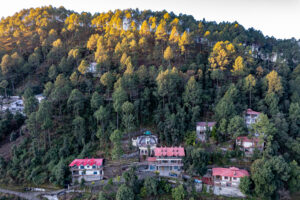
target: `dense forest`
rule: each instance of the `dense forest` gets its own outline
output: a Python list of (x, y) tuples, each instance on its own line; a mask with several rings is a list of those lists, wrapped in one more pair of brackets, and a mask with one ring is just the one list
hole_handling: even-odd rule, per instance
[[(239, 23), (198, 21), (189, 15), (169, 13), (165, 11), (155, 12), (148, 10), (142, 11), (133, 9), (109, 11), (105, 13), (80, 13), (50, 6), (23, 10), (10, 17), (2, 18), (0, 22), (0, 58), (1, 62), (0, 83), (0, 91), (2, 96), (20, 95), (24, 98), (26, 118), (19, 114), (14, 116), (8, 112), (0, 116), (0, 141), (15, 137), (18, 130), (24, 138), (21, 143), (11, 149), (12, 155), (9, 159), (0, 158), (0, 177), (3, 183), (23, 183), (64, 185), (70, 182), (70, 173), (67, 165), (75, 158), (102, 156), (107, 159), (119, 160), (124, 151), (121, 143), (123, 137), (132, 138), (131, 133), (141, 128), (151, 128), (159, 137), (160, 143), (167, 146), (184, 145), (186, 150), (185, 169), (189, 174), (203, 175), (206, 171), (206, 165), (221, 162), (223, 156), (216, 152), (209, 152), (200, 144), (195, 144), (195, 126), (197, 121), (216, 121), (217, 125), (210, 135), (210, 143), (219, 144), (232, 140), (241, 135), (247, 135), (248, 131), (244, 124), (243, 112), (248, 108), (264, 113), (249, 134), (262, 133), (260, 139), (266, 144), (263, 153), (254, 155), (250, 168), (251, 177), (243, 182), (245, 193), (254, 197), (267, 198), (274, 198), (285, 191), (294, 192), (300, 190), (300, 42), (295, 39), (280, 40), (272, 37), (267, 37), (253, 28), (246, 29)], [(134, 189), (122, 185), (121, 190), (130, 190), (138, 199), (141, 188), (136, 188), (138, 184), (133, 183)], [(39, 104), (33, 95), (42, 93), (47, 98)], [(232, 157), (239, 153), (232, 151)]]

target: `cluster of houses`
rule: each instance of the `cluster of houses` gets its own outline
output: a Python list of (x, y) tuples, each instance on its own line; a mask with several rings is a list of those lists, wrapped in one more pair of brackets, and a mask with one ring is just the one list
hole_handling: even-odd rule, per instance
[[(2, 96), (0, 96), (0, 112), (4, 112), (7, 110), (9, 110), (12, 114), (16, 114), (18, 112), (24, 115), (24, 102), (22, 98), (18, 96), (10, 96), (9, 98), (5, 98)], [(41, 94), (37, 94), (39, 95), (35, 95), (35, 97), (38, 101), (40, 103), (45, 97)]]
[[(185, 152), (184, 147), (179, 146), (175, 147), (158, 147), (158, 137), (154, 135), (148, 130), (144, 134), (132, 140), (133, 146), (138, 147), (140, 158), (142, 161), (147, 163), (147, 171), (151, 171), (157, 173), (161, 176), (168, 176), (177, 177), (182, 175), (183, 171), (183, 159), (185, 156)], [(84, 179), (87, 181), (94, 181), (103, 179), (104, 175), (103, 167), (104, 161), (102, 158), (97, 159), (91, 158), (93, 159), (75, 159), (69, 166), (72, 173), (73, 181)], [(234, 167), (222, 168), (216, 167), (218, 168), (212, 168), (211, 173), (208, 178), (207, 175), (203, 183), (217, 187), (230, 187), (238, 189), (241, 177), (249, 176), (248, 171)], [(245, 152), (245, 155), (252, 155), (255, 149), (263, 150), (263, 144), (259, 144), (258, 138), (249, 138), (246, 136), (236, 137), (236, 145)], [(216, 124), (216, 122), (198, 122), (196, 125), (196, 133), (199, 141), (204, 142), (207, 140), (206, 132), (211, 131)], [(249, 109), (245, 113), (245, 122), (248, 127), (257, 122), (260, 113)]]
[[(250, 138), (247, 136), (239, 136), (241, 137), (237, 137), (235, 143), (239, 148), (241, 150), (245, 153), (246, 156), (250, 156), (254, 154), (255, 149), (262, 151), (264, 147), (264, 143), (261, 143), (258, 138), (259, 137), (254, 137)], [(208, 132), (211, 132), (213, 128), (216, 124), (216, 122), (197, 122), (196, 127), (196, 133), (198, 141), (202, 142), (206, 142), (207, 140), (207, 136)], [(249, 128), (254, 124), (256, 123), (259, 118), (260, 112), (253, 111), (252, 109), (247, 109), (244, 114), (244, 118), (247, 128)]]

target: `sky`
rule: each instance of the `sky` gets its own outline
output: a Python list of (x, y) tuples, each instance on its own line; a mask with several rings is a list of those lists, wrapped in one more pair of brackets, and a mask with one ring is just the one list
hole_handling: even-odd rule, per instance
[(226, 21), (232, 22), (237, 21), (246, 28), (252, 27), (263, 32), (264, 35), (273, 36), (279, 39), (284, 39), (293, 38), (300, 39), (300, 27), (299, 23), (300, 17), (300, 0), (9, 0), (2, 3), (0, 7), (0, 17), (10, 16), (19, 11), (25, 8), (32, 8), (51, 5), (55, 7), (64, 6), (66, 9), (73, 10), (79, 13), (83, 11), (92, 13), (99, 12), (105, 12), (109, 10), (133, 8), (138, 8), (141, 10), (150, 9), (154, 11), (166, 10), (170, 12), (172, 11), (176, 14), (183, 13), (181, 14), (193, 15), (196, 20), (202, 20), (204, 17), (206, 21), (215, 21), (219, 22)]

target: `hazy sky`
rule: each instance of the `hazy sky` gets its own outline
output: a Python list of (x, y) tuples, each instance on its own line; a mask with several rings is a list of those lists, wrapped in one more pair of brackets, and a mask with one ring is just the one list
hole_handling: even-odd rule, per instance
[(247, 28), (252, 27), (261, 31), (266, 35), (273, 36), (277, 38), (288, 38), (295, 37), (296, 39), (300, 39), (300, 26), (299, 22), (300, 18), (300, 0), (10, 0), (4, 1), (2, 0), (0, 8), (0, 16), (9, 16), (24, 8), (38, 7), (47, 5), (51, 5), (55, 7), (63, 6), (67, 9), (79, 12), (84, 11), (90, 12), (92, 13), (118, 9), (135, 8), (139, 8), (140, 10), (149, 9), (156, 11), (164, 9), (168, 11), (172, 11), (176, 14), (182, 13), (192, 15), (198, 20), (204, 18), (208, 21), (231, 21), (229, 22), (237, 21), (245, 27)]

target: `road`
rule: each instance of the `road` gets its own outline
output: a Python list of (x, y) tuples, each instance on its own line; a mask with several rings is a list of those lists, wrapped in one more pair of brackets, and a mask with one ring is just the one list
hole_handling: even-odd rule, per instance
[(41, 194), (41, 192), (20, 192), (4, 189), (0, 188), (0, 192), (2, 193), (11, 194), (25, 199), (32, 200), (40, 200), (37, 196)]

